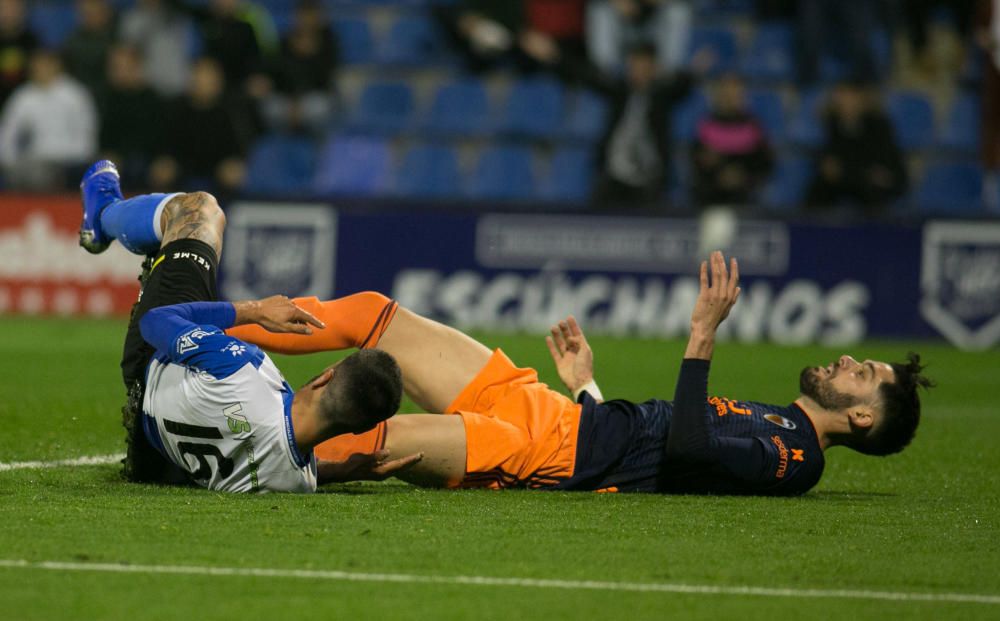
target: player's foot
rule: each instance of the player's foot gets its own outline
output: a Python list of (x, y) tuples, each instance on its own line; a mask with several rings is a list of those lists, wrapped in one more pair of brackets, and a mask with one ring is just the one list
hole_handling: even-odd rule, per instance
[(112, 202), (123, 199), (119, 181), (119, 174), (114, 163), (108, 160), (101, 160), (92, 165), (83, 176), (80, 184), (83, 204), (83, 219), (79, 233), (79, 245), (91, 253), (97, 254), (106, 250), (112, 240), (105, 235), (100, 225), (100, 213)]

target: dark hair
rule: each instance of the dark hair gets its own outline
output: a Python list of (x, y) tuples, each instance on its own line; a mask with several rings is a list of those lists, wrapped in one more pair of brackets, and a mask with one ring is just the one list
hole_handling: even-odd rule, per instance
[(365, 431), (394, 415), (400, 406), (403, 388), (400, 368), (392, 356), (378, 349), (364, 349), (350, 355), (337, 366), (332, 379), (321, 397), (320, 406), (321, 410), (331, 423), (354, 432)]
[(895, 363), (891, 364), (896, 380), (892, 382), (883, 382), (879, 387), (879, 393), (883, 415), (883, 420), (861, 440), (851, 447), (865, 454), (883, 456), (899, 452), (909, 444), (913, 438), (920, 419), (920, 403), (918, 388), (932, 388), (935, 382), (920, 374), (924, 367), (920, 363), (920, 355), (910, 352), (907, 356), (907, 362)]

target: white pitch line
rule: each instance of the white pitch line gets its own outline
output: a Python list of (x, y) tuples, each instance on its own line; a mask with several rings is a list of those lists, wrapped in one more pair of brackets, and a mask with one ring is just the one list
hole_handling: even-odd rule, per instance
[(113, 563), (88, 563), (49, 561), (36, 562), (0, 559), (0, 568), (147, 574), (199, 575), (221, 577), (256, 577), (358, 582), (404, 583), (577, 590), (671, 593), (681, 594), (876, 600), (907, 602), (934, 602), (1000, 605), (1000, 595), (960, 593), (931, 593), (884, 591), (778, 588), (767, 587), (698, 585), (670, 583), (644, 583), (476, 576), (447, 576), (349, 572), (329, 570), (310, 570), (200, 566), (140, 565)]
[(30, 461), (20, 462), (0, 463), (0, 472), (25, 469), (41, 469), (63, 467), (72, 467), (102, 465), (110, 464), (118, 462), (124, 458), (123, 454), (88, 456), (70, 459), (51, 461)]

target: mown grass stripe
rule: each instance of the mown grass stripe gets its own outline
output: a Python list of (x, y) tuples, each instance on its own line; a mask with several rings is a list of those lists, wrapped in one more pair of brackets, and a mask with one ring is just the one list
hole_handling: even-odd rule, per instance
[(667, 593), (679, 594), (878, 600), (909, 602), (937, 602), (1000, 605), (1000, 595), (961, 593), (932, 593), (838, 589), (809, 589), (762, 587), (743, 585), (700, 585), (669, 583), (648, 583), (477, 576), (447, 576), (288, 569), (160, 565), (140, 565), (113, 563), (88, 563), (53, 561), (32, 562), (25, 560), (0, 559), (0, 568), (123, 573), (283, 578), (359, 582), (405, 583), (553, 589)]

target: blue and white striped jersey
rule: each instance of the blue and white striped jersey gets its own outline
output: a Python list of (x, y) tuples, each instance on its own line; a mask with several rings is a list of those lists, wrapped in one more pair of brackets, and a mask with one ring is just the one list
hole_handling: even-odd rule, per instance
[(193, 303), (161, 307), (149, 311), (139, 323), (144, 338), (158, 349), (148, 367), (144, 400), (144, 429), (151, 444), (199, 484), (213, 490), (236, 492), (315, 492), (317, 482), (315, 457), (301, 455), (295, 441), (290, 410), (294, 393), (268, 356), (255, 346), (226, 335), (223, 331), (235, 321), (235, 311), (230, 303)]

